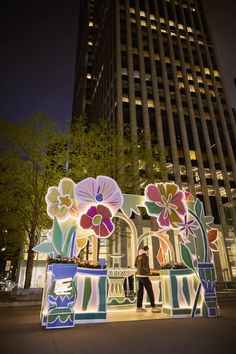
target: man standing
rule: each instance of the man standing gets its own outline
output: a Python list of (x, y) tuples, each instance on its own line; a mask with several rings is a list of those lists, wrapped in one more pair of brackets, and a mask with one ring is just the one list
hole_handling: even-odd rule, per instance
[(136, 275), (138, 279), (139, 285), (137, 300), (137, 312), (147, 312), (147, 310), (142, 307), (143, 297), (143, 289), (145, 288), (147, 292), (151, 304), (152, 310), (152, 312), (155, 313), (159, 312), (159, 310), (155, 308), (154, 294), (153, 291), (151, 282), (148, 276), (150, 272), (148, 254), (148, 250), (149, 250), (148, 246), (144, 246), (144, 248), (139, 250), (139, 253), (135, 261), (135, 266), (137, 269)]

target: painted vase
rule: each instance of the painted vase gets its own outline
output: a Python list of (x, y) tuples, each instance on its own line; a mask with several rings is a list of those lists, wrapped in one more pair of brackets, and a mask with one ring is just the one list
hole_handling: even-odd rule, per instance
[(216, 280), (214, 264), (212, 263), (198, 263), (198, 268), (199, 276), (203, 290), (204, 295), (203, 308), (203, 316), (206, 317), (215, 317), (219, 316), (219, 307), (217, 302), (216, 287)]
[(49, 306), (47, 319), (46, 328), (66, 328), (74, 326), (74, 322), (75, 316), (73, 307), (76, 301), (77, 293), (75, 281), (76, 276), (77, 272), (77, 264), (53, 264), (48, 266), (48, 272), (51, 278), (51, 285), (47, 294), (47, 299)]

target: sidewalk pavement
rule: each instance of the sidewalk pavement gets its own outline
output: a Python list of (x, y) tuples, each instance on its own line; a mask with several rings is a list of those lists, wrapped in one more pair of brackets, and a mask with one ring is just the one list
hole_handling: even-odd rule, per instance
[(39, 309), (35, 307), (0, 308), (0, 354), (72, 354), (76, 353), (89, 354), (160, 354), (164, 353), (169, 354), (223, 354), (234, 353), (236, 346), (236, 301), (221, 304), (221, 317), (213, 319), (204, 318), (184, 319), (174, 319), (154, 320), (92, 324), (77, 325), (76, 327), (69, 329), (46, 330), (40, 326), (39, 317)]

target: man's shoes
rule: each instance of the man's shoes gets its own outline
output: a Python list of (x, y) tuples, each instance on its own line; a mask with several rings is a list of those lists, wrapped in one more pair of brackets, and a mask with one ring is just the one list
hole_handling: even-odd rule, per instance
[(139, 312), (147, 312), (147, 310), (141, 307), (139, 308), (137, 308), (136, 311)]
[(160, 309), (153, 307), (151, 311), (153, 313), (159, 313), (160, 311)]

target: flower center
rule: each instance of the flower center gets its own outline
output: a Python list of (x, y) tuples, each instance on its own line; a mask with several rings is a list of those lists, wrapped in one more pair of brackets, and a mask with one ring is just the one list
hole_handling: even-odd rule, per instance
[(97, 214), (97, 215), (94, 216), (92, 220), (93, 225), (96, 226), (100, 224), (102, 220), (102, 215)]
[(103, 195), (104, 194), (100, 193), (96, 195), (96, 198), (95, 196), (96, 201), (100, 202), (103, 201)]
[(70, 208), (72, 204), (72, 201), (69, 195), (67, 194), (68, 195), (61, 196), (59, 197), (60, 207), (63, 207)]

